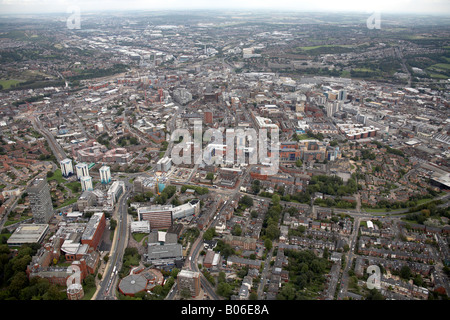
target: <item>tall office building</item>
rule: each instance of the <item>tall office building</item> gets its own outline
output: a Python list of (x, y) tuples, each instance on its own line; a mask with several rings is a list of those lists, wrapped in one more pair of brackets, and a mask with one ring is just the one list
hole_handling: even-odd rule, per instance
[(82, 191), (89, 191), (93, 190), (93, 186), (92, 179), (90, 176), (84, 176), (80, 178), (81, 185), (82, 187)]
[(54, 215), (52, 203), (49, 186), (45, 179), (35, 179), (32, 183), (28, 189), (28, 194), (29, 196), (31, 209), (33, 214), (34, 222), (40, 224), (47, 224)]
[(188, 290), (193, 298), (199, 295), (200, 291), (200, 274), (199, 272), (195, 272), (188, 270), (182, 270), (178, 273), (177, 277), (177, 281), (178, 289), (181, 293), (182, 290)]
[(89, 176), (89, 172), (88, 165), (87, 163), (80, 163), (75, 166), (76, 167), (76, 171), (78, 180), (80, 180), (81, 177), (85, 176)]
[(109, 166), (102, 166), (99, 170), (101, 183), (103, 184), (107, 184), (111, 181), (111, 177), (110, 168)]
[(68, 177), (74, 173), (73, 169), (72, 160), (68, 158), (64, 159), (65, 160), (60, 161), (60, 165), (62, 174), (64, 177)]

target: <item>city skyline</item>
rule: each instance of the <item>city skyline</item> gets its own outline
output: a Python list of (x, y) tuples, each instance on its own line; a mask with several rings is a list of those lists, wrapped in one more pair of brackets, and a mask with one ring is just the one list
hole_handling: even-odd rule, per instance
[(0, 3), (0, 9), (3, 14), (61, 13), (66, 12), (71, 8), (78, 7), (83, 12), (131, 11), (134, 10), (153, 11), (166, 10), (207, 10), (211, 9), (220, 10), (273, 10), (299, 12), (333, 12), (337, 13), (342, 12), (375, 12), (413, 14), (429, 14), (450, 15), (450, 2), (443, 0), (435, 0), (431, 1), (423, 0), (397, 0), (391, 1), (385, 0), (377, 1), (376, 3), (370, 2), (350, 0), (339, 1), (339, 2), (328, 0), (311, 1), (307, 0), (297, 1), (287, 0), (275, 1), (256, 1), (252, 0), (240, 1), (232, 0), (226, 2), (226, 5), (203, 0), (195, 0), (187, 1), (175, 0), (162, 2), (156, 1), (150, 1), (134, 0), (125, 2), (113, 0), (104, 0), (92, 2), (83, 0), (79, 1), (53, 0), (2, 0)]

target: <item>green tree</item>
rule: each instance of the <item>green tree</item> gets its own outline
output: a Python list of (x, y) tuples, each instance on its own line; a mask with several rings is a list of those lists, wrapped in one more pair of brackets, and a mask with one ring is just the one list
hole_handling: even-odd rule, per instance
[(187, 299), (191, 298), (191, 294), (189, 290), (187, 288), (183, 288), (180, 292), (180, 294), (181, 298), (186, 299)]
[(239, 202), (242, 204), (247, 206), (248, 207), (249, 207), (253, 206), (253, 200), (250, 196), (246, 195), (244, 195), (240, 200)]
[(409, 280), (411, 276), (411, 270), (409, 266), (405, 265), (400, 269), (400, 276), (402, 279)]
[(384, 296), (376, 289), (371, 289), (367, 295), (366, 298), (366, 300), (385, 300)]
[(270, 223), (266, 229), (266, 235), (268, 238), (269, 239), (273, 240), (279, 237), (280, 233), (278, 226), (272, 223), (271, 225)]
[(232, 287), (227, 283), (225, 282), (220, 282), (217, 286), (217, 288), (216, 293), (221, 296), (225, 298), (229, 299), (233, 291)]
[(63, 300), (66, 298), (66, 294), (65, 292), (61, 292), (57, 285), (51, 284), (47, 292), (43, 295), (43, 299), (46, 300)]
[(237, 224), (236, 223), (233, 227), (232, 232), (231, 230), (232, 235), (237, 236), (241, 236), (242, 232), (241, 226)]
[(264, 244), (265, 248), (269, 251), (272, 249), (273, 245), (271, 240), (269, 239), (265, 239)]
[(216, 233), (215, 228), (210, 228), (204, 233), (203, 238), (205, 240), (212, 240), (215, 235), (216, 237)]

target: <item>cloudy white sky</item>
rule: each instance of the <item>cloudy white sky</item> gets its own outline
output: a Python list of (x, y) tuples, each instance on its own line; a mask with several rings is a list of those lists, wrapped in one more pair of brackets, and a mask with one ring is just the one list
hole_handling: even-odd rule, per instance
[(0, 0), (0, 13), (31, 13), (54, 12), (67, 12), (68, 8), (75, 6), (79, 7), (81, 11), (87, 12), (91, 11), (116, 10), (133, 10), (137, 9), (146, 10), (177, 9), (183, 10), (188, 9), (269, 9), (305, 11), (327, 11), (338, 12), (345, 11), (368, 12), (379, 11), (388, 13), (424, 13), (443, 14), (450, 15), (450, 0), (228, 0), (224, 1), (204, 0), (94, 0)]

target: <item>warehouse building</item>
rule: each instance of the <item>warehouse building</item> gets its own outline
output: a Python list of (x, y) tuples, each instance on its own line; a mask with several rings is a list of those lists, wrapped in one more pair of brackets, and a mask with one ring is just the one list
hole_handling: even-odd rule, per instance
[(38, 243), (42, 243), (43, 240), (47, 234), (49, 230), (49, 224), (23, 224), (18, 227), (7, 241), (8, 246), (20, 246), (24, 244)]

